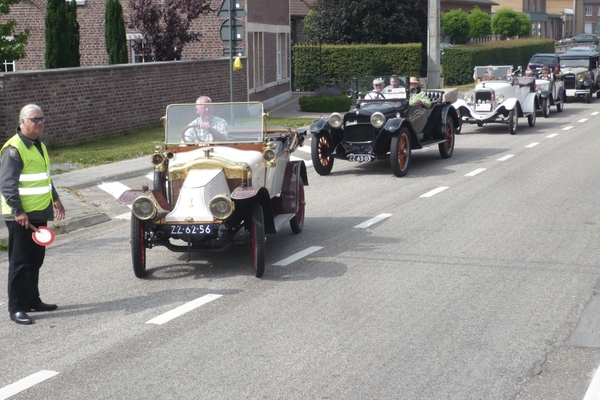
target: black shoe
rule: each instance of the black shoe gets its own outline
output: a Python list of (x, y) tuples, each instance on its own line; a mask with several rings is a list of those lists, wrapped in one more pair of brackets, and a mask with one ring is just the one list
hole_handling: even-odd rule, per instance
[(30, 307), (30, 311), (39, 312), (52, 311), (57, 309), (57, 305), (55, 304), (48, 304), (41, 302), (39, 304)]
[(10, 319), (18, 324), (33, 324), (33, 320), (23, 311), (18, 311), (16, 312), (10, 312)]

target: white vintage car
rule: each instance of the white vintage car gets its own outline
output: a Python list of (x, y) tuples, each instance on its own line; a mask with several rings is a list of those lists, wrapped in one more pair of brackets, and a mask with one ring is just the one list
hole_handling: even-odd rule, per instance
[(144, 187), (140, 190), (128, 190), (118, 200), (132, 206), (131, 227), (131, 246), (134, 275), (141, 279), (146, 275), (146, 250), (156, 246), (164, 246), (172, 251), (188, 253), (188, 262), (192, 252), (222, 251), (235, 243), (250, 243), (254, 276), (260, 277), (264, 274), (266, 234), (277, 233), (287, 222), (295, 234), (303, 230), (305, 206), (304, 187), (308, 182), (305, 161), (292, 158), (291, 153), (303, 144), (305, 133), (287, 128), (266, 129), (262, 103), (256, 102), (239, 103), (180, 104), (168, 106), (163, 120), (166, 134), (165, 144), (157, 147), (151, 158), (154, 169), (153, 188)]
[(519, 117), (527, 117), (530, 128), (534, 126), (536, 121), (536, 111), (541, 107), (538, 95), (535, 89), (535, 77), (520, 77), (521, 66), (513, 73), (513, 66), (479, 66), (474, 68), (474, 73), (473, 77), (476, 83), (475, 89), (465, 94), (464, 99), (460, 99), (453, 103), (454, 108), (459, 111), (461, 124), (476, 124), (480, 126), (490, 123), (497, 123), (508, 124), (510, 134), (516, 134)]

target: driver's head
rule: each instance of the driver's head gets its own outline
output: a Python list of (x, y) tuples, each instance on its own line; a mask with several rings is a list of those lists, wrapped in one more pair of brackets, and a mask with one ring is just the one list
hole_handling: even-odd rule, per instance
[(384, 80), (381, 78), (377, 78), (373, 80), (373, 90), (377, 92), (379, 92), (383, 89), (384, 85)]
[(207, 96), (200, 96), (196, 101), (196, 110), (197, 114), (201, 116), (203, 120), (208, 121), (212, 116), (212, 105), (209, 104), (212, 103), (211, 99)]

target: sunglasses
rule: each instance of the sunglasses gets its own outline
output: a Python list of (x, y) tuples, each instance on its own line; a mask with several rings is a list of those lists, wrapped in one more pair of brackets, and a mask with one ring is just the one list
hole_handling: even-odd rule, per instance
[(42, 123), (45, 122), (45, 117), (41, 117), (37, 118), (25, 118), (31, 121), (36, 124), (42, 122)]

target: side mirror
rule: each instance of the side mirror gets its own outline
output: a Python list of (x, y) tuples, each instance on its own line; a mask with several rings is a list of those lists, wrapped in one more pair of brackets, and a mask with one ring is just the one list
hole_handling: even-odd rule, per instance
[(352, 98), (354, 93), (355, 92), (351, 89), (349, 89), (346, 91), (346, 95), (348, 98)]

